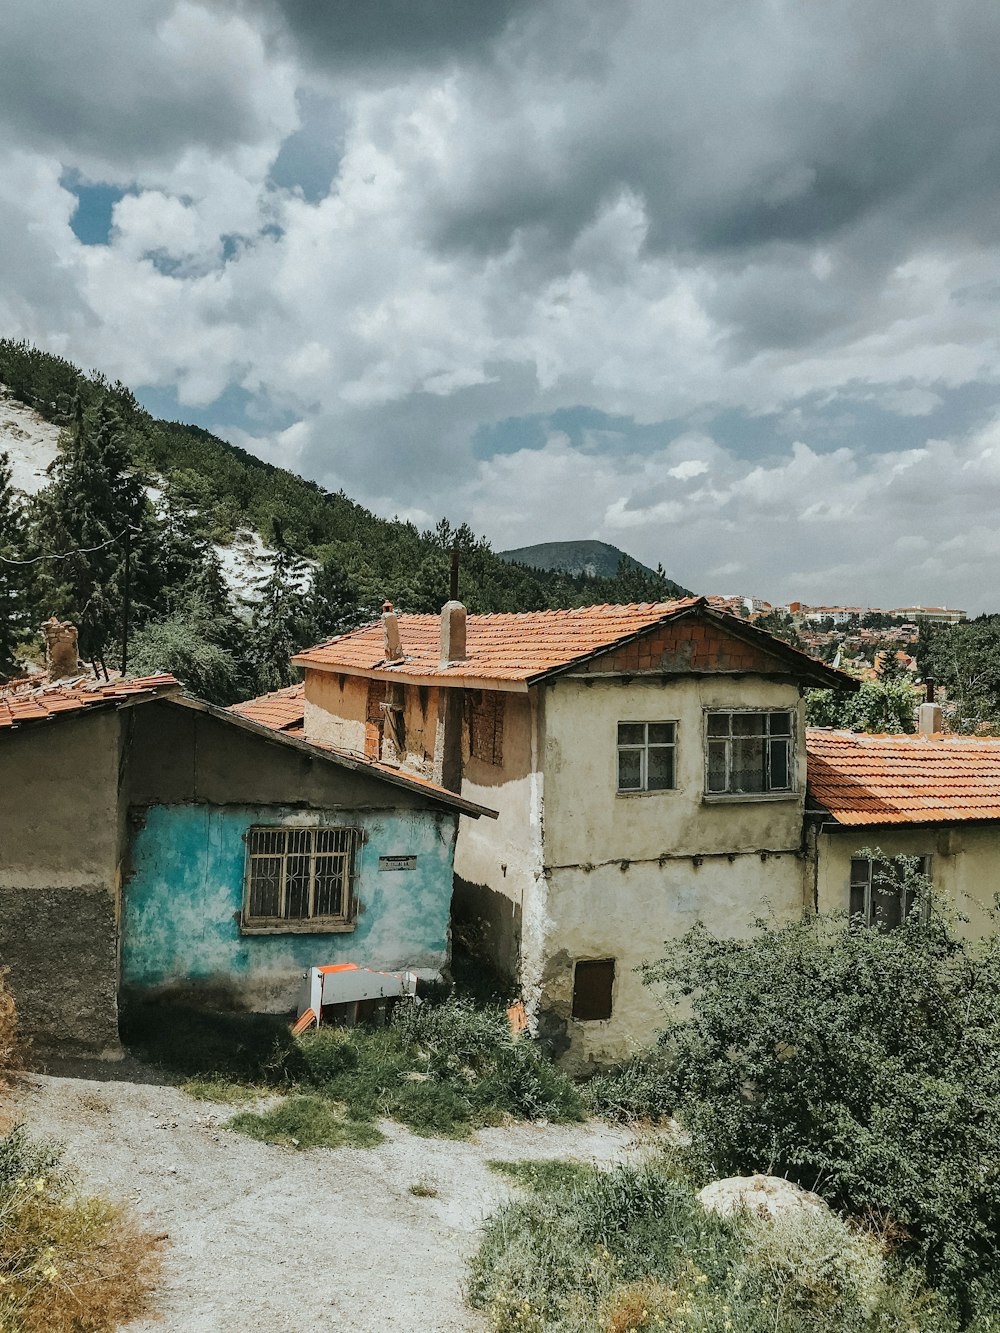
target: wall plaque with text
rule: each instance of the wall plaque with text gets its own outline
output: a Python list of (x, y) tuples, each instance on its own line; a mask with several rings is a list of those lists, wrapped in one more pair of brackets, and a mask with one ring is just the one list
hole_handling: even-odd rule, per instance
[(400, 871), (416, 869), (417, 859), (416, 855), (393, 855), (388, 856), (380, 856), (378, 864), (379, 871)]

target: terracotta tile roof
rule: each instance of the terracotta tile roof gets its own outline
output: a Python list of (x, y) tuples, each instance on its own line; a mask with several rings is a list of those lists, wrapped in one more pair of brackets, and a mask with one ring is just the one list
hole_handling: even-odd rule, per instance
[[(456, 799), (455, 793), (417, 774), (372, 759), (362, 753), (338, 748), (328, 743), (306, 738), (304, 727), (304, 685), (300, 683), (287, 688), (230, 706), (228, 711), (260, 725), (265, 726), (330, 754), (343, 756), (358, 764), (427, 790), (439, 796)], [(470, 809), (481, 809), (496, 818), (496, 811), (469, 802)]]
[(806, 732), (808, 794), (844, 825), (875, 825), (1000, 819), (1000, 739), (950, 735), (874, 735), (812, 728)]
[(405, 659), (398, 663), (385, 663), (383, 633), (380, 621), (296, 655), (295, 663), (359, 670), (388, 669), (395, 675), (526, 681), (646, 629), (677, 611), (696, 604), (699, 599), (691, 598), (671, 602), (597, 606), (568, 610), (470, 615), (467, 622), (467, 660), (444, 666), (439, 661), (440, 619), (438, 615), (399, 615), (399, 626)]
[(304, 709), (304, 685), (300, 683), (231, 706), (231, 711), (239, 715), (277, 730), (301, 731), (303, 727)]
[(162, 674), (150, 677), (117, 679), (109, 682), (96, 680), (90, 677), (38, 684), (35, 679), (19, 680), (0, 686), (0, 729), (15, 728), (27, 723), (53, 720), (61, 716), (97, 706), (114, 705), (133, 696), (180, 690), (180, 684), (172, 675)]

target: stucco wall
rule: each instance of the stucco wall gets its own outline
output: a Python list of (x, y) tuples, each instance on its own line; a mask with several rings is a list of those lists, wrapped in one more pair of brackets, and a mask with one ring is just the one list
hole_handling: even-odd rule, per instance
[(304, 686), (305, 704), (304, 727), (308, 739), (326, 742), (339, 748), (361, 754), (365, 754), (365, 733), (368, 692), (368, 679), (312, 669), (306, 669)]
[(945, 829), (912, 827), (903, 829), (855, 828), (823, 832), (818, 837), (817, 896), (820, 912), (847, 911), (849, 906), (850, 860), (863, 848), (878, 848), (888, 855), (926, 855), (931, 857), (931, 875), (935, 890), (969, 920), (960, 926), (961, 932), (975, 938), (992, 929), (987, 916), (995, 895), (1000, 892), (1000, 833), (996, 827), (955, 825)]
[(40, 1053), (72, 1049), (76, 1054), (120, 1055), (117, 1025), (117, 888), (120, 857), (118, 791), (120, 743), (118, 711), (104, 710), (2, 733), (0, 743), (0, 963), (9, 966), (22, 1029)]
[[(391, 970), (407, 967), (435, 974), (447, 963), (449, 912), (455, 816), (424, 811), (331, 811), (306, 814), (290, 807), (260, 806), (227, 807), (155, 805), (137, 815), (131, 845), (131, 872), (124, 890), (122, 984), (135, 991), (161, 990), (190, 994), (219, 1005), (278, 1012), (294, 1007), (304, 970), (311, 965), (344, 962)], [(243, 892), (246, 829), (255, 824), (314, 825), (318, 823), (361, 827), (366, 839), (360, 851), (355, 893), (357, 912), (355, 931), (342, 934), (241, 935), (239, 924)], [(416, 870), (379, 871), (378, 858), (415, 854)]]

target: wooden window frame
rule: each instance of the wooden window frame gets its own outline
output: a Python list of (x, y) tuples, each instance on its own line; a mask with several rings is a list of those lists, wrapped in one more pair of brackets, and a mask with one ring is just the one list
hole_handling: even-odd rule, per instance
[[(623, 796), (654, 795), (658, 793), (677, 790), (677, 745), (678, 723), (674, 718), (651, 721), (618, 721), (617, 726), (616, 767), (616, 795)], [(671, 780), (668, 786), (649, 787), (649, 754), (650, 750), (669, 750), (671, 759)], [(636, 787), (622, 787), (621, 782), (621, 758), (623, 753), (640, 754), (640, 785)], [(650, 742), (648, 729), (652, 726), (670, 727), (672, 739), (668, 742)], [(638, 727), (644, 727), (642, 742), (622, 742), (621, 737), (621, 727)]]
[[(240, 930), (244, 934), (334, 933), (352, 932), (355, 927), (355, 888), (363, 840), (362, 830), (352, 826), (314, 825), (307, 826), (253, 825), (247, 831)], [(340, 859), (342, 867), (341, 910), (335, 914), (315, 911), (320, 881), (317, 874), (317, 862)], [(252, 896), (256, 881), (254, 872), (265, 862), (278, 863), (277, 881), (278, 911), (276, 915), (251, 913)], [(304, 915), (287, 915), (289, 887), (294, 878), (289, 867), (289, 861), (308, 859), (307, 910)], [(294, 840), (305, 841), (305, 848), (292, 846)], [(333, 846), (323, 846), (325, 839), (332, 841)]]
[[(715, 708), (704, 710), (705, 765), (704, 794), (707, 800), (760, 800), (788, 798), (797, 794), (796, 737), (797, 713), (794, 708)], [(733, 718), (759, 715), (768, 720), (760, 737), (765, 753), (765, 785), (760, 791), (748, 791), (733, 787), (733, 741), (757, 738), (734, 736)], [(787, 784), (780, 786), (772, 783), (772, 743), (785, 741)], [(711, 759), (713, 747), (723, 747), (725, 767), (725, 787), (711, 787)], [(777, 715), (789, 718), (787, 735), (779, 732), (772, 736), (770, 728), (770, 719)], [(718, 718), (728, 718), (728, 728), (726, 734), (710, 733), (711, 720)]]
[[(876, 864), (886, 865), (886, 861), (877, 862), (870, 857), (851, 857), (849, 875), (849, 899), (848, 908), (851, 921), (869, 928), (881, 926), (875, 913), (873, 881)], [(933, 869), (933, 857), (929, 854), (920, 854), (915, 858), (920, 861), (919, 873), (931, 882)], [(914, 904), (903, 901), (900, 905), (900, 925), (909, 916)], [(861, 910), (854, 912), (852, 900), (856, 897), (855, 890), (860, 890), (863, 896)], [(921, 906), (921, 918), (926, 921), (929, 913), (929, 904), (925, 901)], [(899, 928), (894, 924), (883, 929)]]

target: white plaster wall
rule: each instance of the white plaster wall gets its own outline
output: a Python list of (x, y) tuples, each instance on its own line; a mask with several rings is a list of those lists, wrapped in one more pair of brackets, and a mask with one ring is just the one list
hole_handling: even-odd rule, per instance
[[(797, 685), (754, 678), (708, 675), (678, 679), (632, 677), (591, 682), (565, 678), (546, 688), (544, 765), (546, 800), (545, 860), (551, 866), (598, 863), (614, 859), (640, 860), (669, 853), (703, 854), (717, 852), (797, 849), (801, 841), (805, 756), (801, 701)], [(725, 707), (787, 709), (798, 717), (795, 795), (774, 800), (747, 798), (704, 800), (704, 709)], [(617, 796), (617, 724), (629, 721), (673, 721), (677, 722), (676, 791)]]
[(995, 895), (1000, 891), (1000, 828), (988, 825), (964, 827), (957, 824), (944, 829), (924, 828), (844, 828), (821, 833), (818, 840), (817, 895), (820, 912), (846, 912), (849, 908), (850, 861), (863, 848), (878, 848), (888, 855), (927, 855), (931, 857), (931, 874), (935, 890), (969, 920), (960, 924), (961, 933), (974, 938), (992, 930), (988, 915)]
[(365, 754), (365, 728), (367, 712), (368, 678), (350, 676), (308, 668), (305, 674), (305, 703), (304, 726), (306, 739), (324, 742), (354, 753)]

